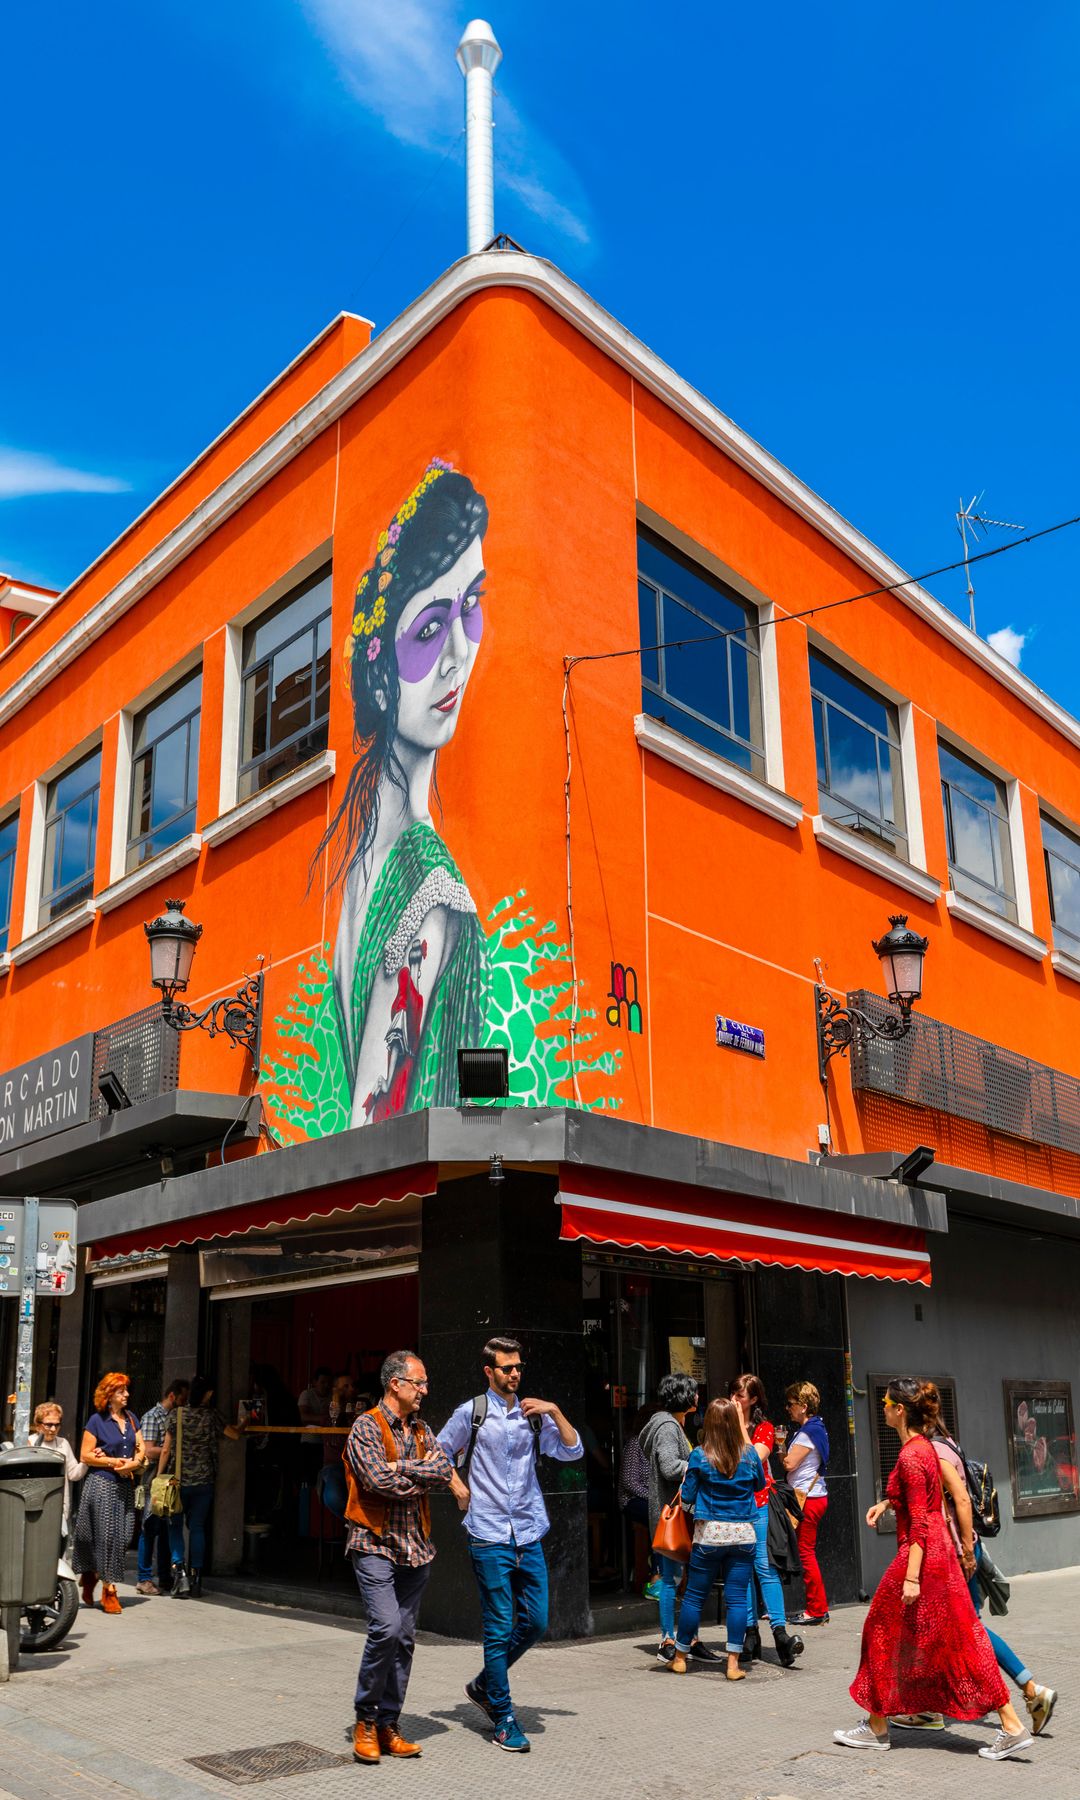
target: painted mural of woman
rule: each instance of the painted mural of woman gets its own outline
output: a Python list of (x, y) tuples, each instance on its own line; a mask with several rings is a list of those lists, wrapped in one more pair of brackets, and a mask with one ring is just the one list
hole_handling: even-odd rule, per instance
[(332, 877), (342, 883), (342, 905), (333, 959), (333, 992), (352, 1125), (377, 1122), (407, 1110), (457, 1103), (457, 1047), (482, 1042), (488, 973), (485, 942), (472, 896), (430, 817), (435, 758), (455, 732), (483, 632), (483, 537), (488, 521), (487, 504), (468, 478), (436, 458), (378, 540), (376, 558), (357, 584), (352, 625), (346, 649), (357, 756), (342, 803), (318, 849), (333, 849)]

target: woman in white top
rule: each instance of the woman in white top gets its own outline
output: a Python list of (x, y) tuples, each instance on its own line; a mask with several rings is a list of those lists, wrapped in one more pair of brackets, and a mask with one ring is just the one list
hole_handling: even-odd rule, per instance
[(69, 1519), (71, 1483), (82, 1479), (86, 1472), (86, 1466), (75, 1456), (67, 1439), (59, 1434), (62, 1421), (62, 1409), (56, 1401), (49, 1400), (35, 1408), (30, 1445), (58, 1451), (65, 1457), (65, 1479), (63, 1513), (63, 1528), (67, 1531)]
[(824, 1472), (829, 1456), (828, 1434), (819, 1415), (820, 1393), (811, 1382), (798, 1382), (786, 1389), (787, 1412), (796, 1430), (784, 1459), (784, 1467), (799, 1499), (800, 1511), (797, 1538), (806, 1594), (805, 1611), (796, 1615), (792, 1623), (798, 1625), (819, 1625), (829, 1621), (826, 1592), (816, 1552), (817, 1535), (828, 1504)]

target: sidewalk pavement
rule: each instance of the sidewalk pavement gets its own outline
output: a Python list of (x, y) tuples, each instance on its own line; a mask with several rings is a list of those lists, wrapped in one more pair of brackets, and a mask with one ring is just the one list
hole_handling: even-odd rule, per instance
[(420, 1761), (382, 1763), (379, 1774), (351, 1762), (352, 1698), (363, 1628), (349, 1621), (207, 1595), (201, 1602), (141, 1597), (122, 1587), (123, 1617), (84, 1609), (63, 1647), (52, 1655), (25, 1658), (0, 1695), (0, 1796), (29, 1800), (138, 1796), (158, 1800), (227, 1800), (237, 1787), (190, 1760), (294, 1742), (323, 1754), (323, 1768), (259, 1781), (260, 1800), (343, 1800), (364, 1789), (450, 1800), (580, 1793), (588, 1800), (703, 1800), (819, 1800), (823, 1796), (948, 1798), (1038, 1792), (1039, 1800), (1080, 1800), (1080, 1654), (1074, 1622), (1080, 1608), (1080, 1569), (1015, 1579), (1006, 1635), (1041, 1680), (1057, 1687), (1062, 1698), (1049, 1728), (1022, 1757), (997, 1765), (975, 1756), (992, 1727), (966, 1725), (935, 1733), (896, 1732), (888, 1756), (833, 1746), (832, 1730), (859, 1717), (846, 1690), (855, 1670), (864, 1607), (838, 1611), (828, 1626), (808, 1631), (806, 1653), (793, 1672), (781, 1670), (771, 1651), (744, 1684), (726, 1684), (722, 1664), (674, 1677), (654, 1662), (655, 1639), (643, 1635), (537, 1647), (513, 1673), (519, 1719), (534, 1744), (528, 1757), (500, 1753), (462, 1689), (479, 1665), (475, 1646), (421, 1634), (403, 1728), (424, 1746)]

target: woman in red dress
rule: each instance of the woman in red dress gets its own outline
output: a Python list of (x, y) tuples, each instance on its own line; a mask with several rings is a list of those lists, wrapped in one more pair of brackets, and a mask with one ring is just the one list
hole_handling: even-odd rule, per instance
[(987, 1635), (974, 1610), (944, 1518), (938, 1457), (924, 1434), (927, 1401), (920, 1382), (906, 1379), (890, 1382), (884, 1402), (884, 1420), (901, 1438), (901, 1452), (886, 1489), (897, 1520), (898, 1552), (880, 1582), (863, 1627), (860, 1666), (849, 1692), (870, 1716), (860, 1726), (834, 1733), (835, 1742), (854, 1748), (890, 1749), (888, 1715), (937, 1712), (961, 1721), (979, 1720), (988, 1711), (997, 1710), (1002, 1724), (993, 1744), (981, 1746), (978, 1754), (998, 1761), (1034, 1743), (1012, 1708)]

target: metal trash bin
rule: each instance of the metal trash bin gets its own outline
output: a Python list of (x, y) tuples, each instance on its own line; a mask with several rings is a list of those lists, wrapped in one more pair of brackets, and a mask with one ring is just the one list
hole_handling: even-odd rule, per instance
[(42, 1447), (0, 1450), (0, 1606), (48, 1606), (55, 1600), (62, 1528), (65, 1468), (63, 1454)]

